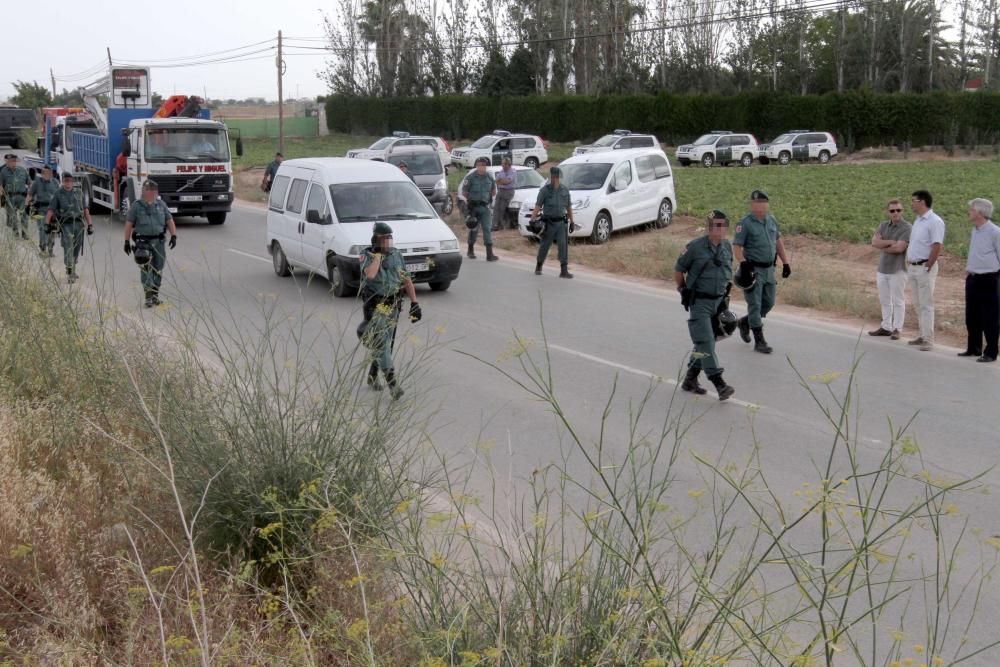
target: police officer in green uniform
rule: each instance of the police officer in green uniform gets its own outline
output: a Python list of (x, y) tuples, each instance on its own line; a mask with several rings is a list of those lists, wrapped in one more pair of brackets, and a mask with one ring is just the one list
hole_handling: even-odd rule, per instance
[(783, 261), (782, 278), (788, 278), (792, 273), (776, 219), (769, 213), (769, 199), (767, 193), (755, 189), (751, 194), (751, 212), (744, 216), (737, 225), (733, 242), (737, 261), (750, 263), (756, 274), (756, 284), (744, 293), (748, 314), (738, 321), (741, 339), (749, 344), (751, 330), (753, 334), (755, 351), (770, 355), (772, 349), (764, 339), (763, 320), (775, 304), (776, 278), (775, 266), (779, 257)]
[(55, 234), (53, 228), (46, 223), (47, 213), (49, 206), (59, 187), (59, 183), (54, 179), (51, 166), (46, 165), (42, 168), (40, 177), (35, 179), (29, 189), (26, 204), (28, 210), (37, 223), (40, 254), (44, 256), (52, 257), (55, 240)]
[(373, 390), (382, 390), (378, 378), (378, 370), (382, 371), (393, 399), (399, 399), (404, 391), (398, 386), (392, 356), (396, 330), (402, 300), (400, 292), (405, 292), (410, 301), (409, 316), (412, 323), (422, 319), (422, 312), (416, 298), (415, 287), (407, 271), (404, 259), (400, 251), (394, 247), (391, 227), (382, 221), (374, 224), (371, 246), (365, 249), (360, 259), (362, 278), (361, 294), (364, 316), (362, 339), (372, 355), (367, 382)]
[(151, 252), (151, 260), (141, 266), (141, 278), (145, 299), (145, 307), (149, 308), (162, 303), (158, 296), (166, 257), (164, 240), (167, 230), (170, 234), (169, 249), (175, 249), (177, 241), (176, 226), (171, 213), (164, 202), (158, 198), (158, 186), (153, 180), (146, 180), (142, 188), (142, 199), (130, 206), (126, 218), (124, 252), (128, 255), (141, 245)]
[(539, 190), (532, 214), (532, 222), (538, 221), (540, 215), (544, 227), (536, 260), (535, 275), (541, 275), (543, 264), (553, 241), (557, 243), (559, 261), (561, 268), (559, 278), (573, 279), (573, 275), (568, 270), (568, 225), (574, 225), (569, 189), (561, 183), (561, 169), (555, 166), (550, 169), (550, 180)]
[(734, 394), (734, 388), (725, 382), (715, 349), (716, 337), (712, 321), (728, 293), (733, 275), (733, 249), (728, 238), (729, 220), (723, 211), (715, 210), (707, 216), (707, 234), (690, 242), (676, 261), (674, 279), (682, 298), (682, 304), (689, 313), (688, 322), (689, 334), (694, 346), (681, 389), (700, 395), (707, 393), (697, 380), (702, 370), (717, 389), (719, 400), (726, 400)]
[(25, 218), (25, 202), (30, 182), (29, 174), (24, 168), (17, 165), (18, 158), (14, 153), (7, 153), (5, 157), (5, 165), (0, 168), (0, 185), (3, 189), (4, 203), (8, 227), (14, 230), (15, 235), (20, 234), (21, 238), (27, 239), (27, 222)]
[(279, 167), (284, 158), (281, 152), (277, 152), (274, 159), (267, 165), (261, 184), (261, 189), (266, 192), (270, 191)]
[(487, 254), (486, 261), (498, 261), (493, 252), (492, 233), (492, 215), (491, 204), (497, 190), (494, 177), (486, 171), (490, 162), (488, 158), (482, 157), (477, 159), (475, 171), (465, 179), (462, 191), (468, 203), (468, 213), (475, 216), (480, 224), (468, 231), (468, 247), (467, 258), (475, 259), (474, 247), (477, 237), (478, 229), (482, 229), (483, 239)]
[(74, 185), (73, 175), (65, 171), (62, 175), (62, 187), (57, 190), (51, 199), (45, 219), (46, 227), (55, 227), (60, 233), (68, 282), (73, 283), (77, 281), (76, 264), (82, 253), (84, 241), (84, 219), (86, 223), (86, 235), (93, 234), (93, 225), (89, 210), (84, 206), (82, 194)]

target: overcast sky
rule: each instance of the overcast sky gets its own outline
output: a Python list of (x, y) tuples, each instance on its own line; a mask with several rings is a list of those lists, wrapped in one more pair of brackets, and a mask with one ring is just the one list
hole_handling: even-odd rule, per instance
[[(18, 3), (22, 30), (4, 30), (4, 51), (13, 55), (0, 59), (0, 101), (14, 94), (13, 80), (34, 80), (50, 89), (50, 66), (58, 78), (93, 71), (95, 76), (80, 77), (81, 81), (56, 81), (58, 91), (94, 81), (102, 73), (92, 68), (107, 60), (106, 47), (110, 47), (113, 61), (153, 65), (151, 75), (152, 90), (161, 94), (207, 94), (212, 98), (277, 97), (277, 80), (273, 51), (246, 56), (264, 59), (176, 68), (155, 67), (155, 60), (177, 59), (230, 49), (276, 37), (279, 29), (290, 37), (323, 37), (322, 9), (331, 9), (334, 3), (311, 0), (243, 0), (234, 3), (211, 0), (171, 0), (160, 3), (135, 3), (101, 0), (75, 1), (59, 0), (45, 5), (44, 18), (35, 16), (34, 5)], [(284, 88), (285, 97), (324, 95), (326, 86), (316, 75), (327, 62), (321, 51), (310, 51), (311, 55), (288, 56)], [(254, 51), (272, 46), (265, 44), (245, 50)], [(205, 58), (222, 58), (233, 54), (227, 53)], [(321, 46), (319, 41), (300, 44)]]

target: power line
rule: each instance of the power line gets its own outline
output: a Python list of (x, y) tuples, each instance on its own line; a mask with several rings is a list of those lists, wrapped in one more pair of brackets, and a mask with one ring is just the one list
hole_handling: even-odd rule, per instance
[[(185, 62), (178, 62), (167, 64), (156, 64), (150, 65), (151, 68), (158, 69), (164, 69), (179, 68), (212, 64), (224, 64), (234, 62), (243, 62), (251, 60), (265, 59), (272, 56), (259, 56), (256, 54), (271, 52), (275, 51), (275, 47), (271, 46), (265, 48), (225, 57), (195, 61)], [(129, 63), (116, 60), (114, 64), (129, 67), (141, 67), (148, 65), (145, 63)]]
[[(271, 44), (275, 42), (276, 38), (270, 38), (258, 42), (207, 53), (197, 54), (186, 56), (176, 56), (168, 58), (159, 59), (137, 58), (121, 58), (120, 60), (127, 62), (164, 63), (177, 63), (183, 61), (199, 60), (215, 56), (241, 51), (266, 44)], [(246, 54), (233, 54), (236, 55), (248, 55)]]

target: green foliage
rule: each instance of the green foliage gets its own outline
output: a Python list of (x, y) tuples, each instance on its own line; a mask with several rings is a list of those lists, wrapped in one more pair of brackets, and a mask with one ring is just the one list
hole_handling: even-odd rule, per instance
[(404, 121), (411, 132), (445, 135), (451, 138), (478, 136), (496, 127), (536, 133), (556, 141), (590, 140), (616, 127), (656, 133), (660, 140), (672, 145), (688, 142), (711, 128), (753, 132), (763, 142), (793, 127), (833, 131), (844, 148), (878, 145), (925, 144), (990, 144), (1000, 139), (1000, 93), (887, 94), (864, 91), (803, 96), (788, 94), (744, 93), (733, 95), (637, 95), (633, 96), (531, 95), (497, 98), (503, 90), (523, 91), (523, 84), (513, 85), (512, 79), (522, 68), (525, 82), (529, 63), (515, 67), (514, 56), (506, 67), (500, 58), (488, 61), (477, 96), (418, 97), (387, 99), (333, 96), (326, 100), (329, 126), (332, 131), (377, 134)]
[(22, 81), (12, 82), (16, 92), (14, 96), (10, 98), (10, 103), (18, 107), (31, 109), (35, 109), (52, 105), (52, 96), (49, 90), (35, 81), (30, 82)]

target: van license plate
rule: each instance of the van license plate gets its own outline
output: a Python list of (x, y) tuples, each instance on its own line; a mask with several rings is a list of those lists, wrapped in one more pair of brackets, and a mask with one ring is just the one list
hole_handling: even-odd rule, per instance
[(169, 208), (168, 207), (169, 212), (174, 214), (178, 213), (178, 209), (173, 207)]
[(181, 195), (179, 198), (180, 201), (185, 202), (192, 202), (201, 201), (202, 199), (201, 195)]
[(407, 271), (411, 273), (425, 272), (429, 270), (429, 265), (425, 262), (421, 263), (417, 263), (407, 264), (406, 267)]

